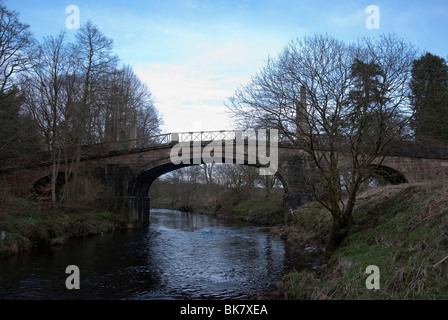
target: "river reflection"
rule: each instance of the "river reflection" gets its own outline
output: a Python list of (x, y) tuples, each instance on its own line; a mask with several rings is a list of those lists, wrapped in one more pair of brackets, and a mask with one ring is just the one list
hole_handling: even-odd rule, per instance
[[(0, 261), (0, 299), (226, 299), (249, 298), (270, 293), (273, 283), (281, 279), (282, 275), (289, 267), (289, 253), (283, 241), (274, 235), (262, 232), (254, 227), (234, 224), (209, 216), (162, 209), (151, 211), (150, 226), (132, 231), (70, 241), (61, 246), (38, 249), (15, 258)], [(68, 290), (65, 286), (65, 280), (69, 275), (64, 273), (67, 265), (77, 265), (80, 270), (80, 290)]]

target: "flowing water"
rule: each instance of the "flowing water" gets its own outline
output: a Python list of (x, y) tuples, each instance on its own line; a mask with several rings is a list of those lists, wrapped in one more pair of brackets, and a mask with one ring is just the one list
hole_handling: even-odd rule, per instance
[[(0, 261), (0, 299), (240, 299), (246, 299), (272, 294), (273, 284), (281, 279), (283, 273), (294, 267), (298, 269), (310, 267), (311, 261), (302, 260), (285, 245), (284, 241), (277, 236), (264, 232), (253, 226), (234, 223), (206, 215), (158, 209), (151, 212), (149, 226), (126, 232), (117, 232), (94, 237), (71, 240), (60, 246), (39, 248), (18, 256)], [(79, 268), (80, 289), (67, 290), (65, 281), (71, 274), (65, 272), (68, 265), (75, 265)]]

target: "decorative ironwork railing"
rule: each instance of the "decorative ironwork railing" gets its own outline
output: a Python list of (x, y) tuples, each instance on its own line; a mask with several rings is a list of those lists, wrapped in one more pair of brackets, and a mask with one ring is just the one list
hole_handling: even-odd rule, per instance
[(221, 130), (219, 131), (211, 131), (189, 132), (183, 132), (167, 133), (145, 138), (140, 138), (135, 140), (118, 142), (124, 146), (134, 145), (129, 148), (141, 148), (150, 147), (172, 143), (183, 142), (191, 142), (200, 141), (204, 142), (211, 141), (221, 141), (234, 140), (238, 138), (243, 140), (252, 139), (256, 140), (259, 139), (266, 139), (265, 136), (261, 136), (256, 130)]

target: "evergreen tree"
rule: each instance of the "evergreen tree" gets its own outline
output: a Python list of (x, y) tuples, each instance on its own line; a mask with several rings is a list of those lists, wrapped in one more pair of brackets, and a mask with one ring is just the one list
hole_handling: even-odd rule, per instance
[(34, 153), (39, 151), (40, 142), (34, 129), (31, 118), (21, 112), (21, 106), (22, 100), (16, 89), (12, 89), (5, 93), (0, 93), (0, 159), (18, 156), (30, 153)]
[(410, 84), (410, 88), (412, 92), (411, 99), (411, 103), (413, 110), (413, 118), (412, 125), (415, 135), (418, 140), (434, 140), (448, 143), (448, 132), (447, 128), (448, 122), (448, 65), (444, 59), (430, 53), (427, 53), (419, 59), (414, 61), (412, 72), (412, 78)]
[(382, 103), (381, 87), (382, 87), (381, 79), (382, 71), (379, 65), (372, 62), (366, 63), (356, 58), (355, 61), (351, 66), (351, 75), (353, 79), (354, 89), (350, 91), (348, 103), (353, 105), (353, 107), (348, 109), (352, 112), (347, 117), (349, 130), (356, 130), (351, 134), (356, 134), (356, 136), (361, 136), (363, 134), (369, 135), (367, 131), (371, 131), (370, 135), (374, 136), (374, 130), (378, 130), (380, 128), (375, 128), (376, 121), (375, 120), (376, 113), (379, 112), (378, 108)]

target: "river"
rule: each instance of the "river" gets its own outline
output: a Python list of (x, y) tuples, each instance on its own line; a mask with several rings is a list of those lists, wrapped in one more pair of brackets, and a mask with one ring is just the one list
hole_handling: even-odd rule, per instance
[[(133, 300), (152, 299), (248, 299), (272, 294), (275, 282), (281, 280), (283, 274), (293, 268), (310, 268), (312, 260), (293, 252), (278, 236), (265, 232), (261, 232), (259, 228), (246, 224), (231, 222), (211, 216), (170, 210), (158, 209), (151, 211), (149, 226), (123, 232), (116, 232), (93, 237), (70, 240), (60, 246), (37, 248), (23, 254), (0, 261), (0, 299), (129, 299)], [(71, 275), (64, 273), (68, 265), (76, 265), (79, 269), (80, 289), (67, 290), (66, 279)]]

